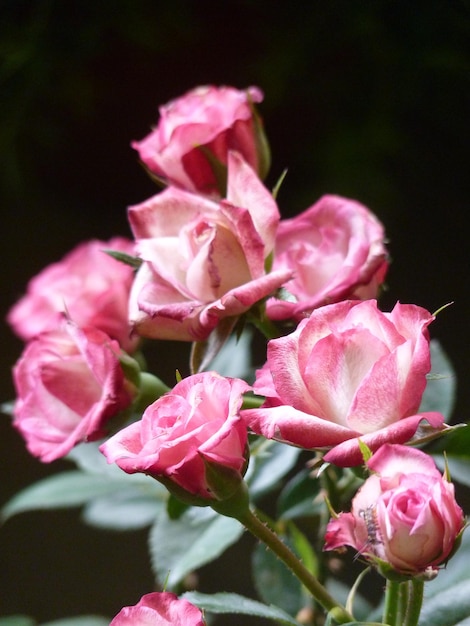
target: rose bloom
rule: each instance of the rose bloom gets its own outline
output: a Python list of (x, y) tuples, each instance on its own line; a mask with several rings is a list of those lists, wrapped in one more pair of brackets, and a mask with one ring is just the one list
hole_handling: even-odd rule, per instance
[(124, 607), (110, 622), (110, 626), (205, 626), (205, 622), (201, 611), (187, 600), (178, 598), (175, 594), (167, 592), (153, 592), (143, 596), (137, 604), (133, 606)]
[(219, 467), (223, 478), (229, 469), (238, 485), (246, 468), (247, 429), (239, 414), (243, 399), (242, 394), (251, 388), (242, 380), (225, 378), (214, 372), (202, 372), (188, 377), (177, 383), (173, 389), (148, 407), (140, 420), (118, 432), (104, 443), (100, 449), (110, 463), (114, 462), (127, 473), (142, 472), (156, 478), (169, 479), (187, 492), (205, 499), (217, 498), (207, 472), (208, 463), (213, 468)]
[(275, 292), (291, 275), (290, 269), (266, 273), (265, 262), (273, 247), (275, 234), (279, 219), (278, 208), (273, 198), (247, 163), (237, 153), (230, 153), (229, 158), (227, 199), (219, 203), (195, 194), (171, 187), (141, 204), (129, 208), (129, 219), (136, 241), (137, 254), (143, 262), (137, 273), (130, 297), (130, 319), (138, 335), (159, 339), (193, 341), (206, 339), (222, 318), (239, 316), (260, 300)]
[(342, 513), (328, 524), (325, 539), (325, 550), (334, 550), (347, 545), (353, 547), (358, 553), (384, 561), (396, 571), (406, 575), (417, 575), (425, 573), (431, 578), (435, 572), (436, 567), (446, 562), (453, 550), (456, 539), (464, 527), (464, 515), (454, 498), (454, 487), (438, 471), (431, 457), (419, 450), (406, 446), (385, 444), (367, 462), (368, 468), (374, 473), (369, 477), (353, 499), (351, 513)]
[(14, 368), (13, 374), (17, 397), (14, 409), (14, 425), (25, 438), (28, 450), (44, 462), (49, 462), (66, 455), (77, 443), (103, 437), (106, 422), (132, 402), (132, 394), (126, 385), (119, 361), (120, 346), (101, 331), (92, 327), (80, 328), (70, 322), (65, 322), (61, 329), (43, 333), (29, 343)]
[(421, 421), (425, 419), (435, 428), (442, 427), (444, 417), (438, 413), (417, 413), (430, 367), (429, 338), (427, 328), (434, 317), (419, 306), (397, 304), (390, 314), (379, 311), (375, 300), (345, 301), (317, 309), (289, 335), (269, 341), (267, 351), (267, 363), (257, 374), (254, 391), (267, 397), (261, 408), (245, 410), (242, 415), (250, 428), (256, 433), (308, 449), (331, 447), (323, 459), (341, 466), (361, 465), (362, 459), (358, 437), (374, 451), (384, 443), (404, 443), (414, 435)]
[(276, 320), (292, 318), (299, 320), (319, 306), (347, 299), (369, 299), (377, 297), (378, 288), (385, 278), (387, 267), (387, 254), (384, 244), (384, 228), (377, 218), (364, 206), (353, 200), (327, 194), (308, 209), (294, 218), (280, 221), (276, 237), (273, 270), (292, 269), (295, 276), (284, 286), (291, 297), (288, 301), (272, 298), (267, 301), (267, 315)]
[(113, 258), (103, 250), (110, 249), (133, 255), (133, 242), (117, 236), (107, 242), (96, 240), (81, 243), (59, 261), (48, 266), (29, 282), (26, 293), (10, 310), (7, 319), (17, 335), (26, 342), (45, 330), (55, 330), (60, 324), (65, 311), (79, 326), (93, 326), (100, 329), (119, 342), (125, 350), (131, 351), (135, 348), (136, 338), (130, 339), (130, 328), (128, 320), (128, 300), (134, 272), (131, 267)]
[(132, 147), (138, 151), (140, 158), (150, 171), (163, 181), (190, 191), (211, 195), (215, 194), (219, 195), (221, 191), (214, 164), (215, 159), (220, 164), (226, 165), (229, 150), (237, 150), (257, 173), (263, 178), (268, 168), (268, 156), (260, 120), (255, 115), (252, 104), (262, 102), (263, 96), (261, 90), (254, 86), (242, 91), (229, 87), (204, 86), (196, 88), (159, 109), (160, 117), (157, 127), (143, 140), (132, 143)]

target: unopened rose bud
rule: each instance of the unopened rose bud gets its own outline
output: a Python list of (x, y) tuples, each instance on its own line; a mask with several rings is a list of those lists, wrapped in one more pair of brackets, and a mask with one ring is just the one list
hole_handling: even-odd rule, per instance
[(369, 477), (353, 499), (351, 513), (343, 513), (328, 523), (325, 539), (325, 550), (339, 549), (347, 545), (353, 547), (358, 553), (377, 565), (381, 573), (390, 579), (399, 576), (420, 576), (428, 580), (436, 575), (438, 567), (445, 564), (458, 545), (458, 539), (464, 527), (464, 518), (462, 510), (456, 502), (453, 485), (441, 475), (430, 456), (419, 450), (405, 446), (385, 444), (370, 458), (367, 465), (374, 473)]
[(240, 90), (230, 87), (201, 86), (159, 108), (160, 118), (154, 130), (142, 140), (133, 142), (131, 146), (138, 151), (140, 158), (151, 174), (164, 183), (174, 185), (189, 191), (210, 195), (225, 196), (227, 155), (232, 150), (238, 151), (260, 177), (264, 177), (269, 167), (269, 150), (261, 121), (253, 106), (263, 100), (263, 93), (256, 87)]

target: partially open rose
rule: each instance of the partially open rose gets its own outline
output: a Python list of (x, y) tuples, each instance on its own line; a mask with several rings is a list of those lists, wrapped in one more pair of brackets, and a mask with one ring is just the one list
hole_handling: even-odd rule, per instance
[(310, 317), (302, 321), (294, 332), (269, 342), (266, 365), (258, 372), (254, 390), (267, 398), (262, 408), (245, 410), (242, 414), (249, 427), (256, 433), (308, 449), (328, 447), (332, 448), (323, 458), (342, 467), (362, 464), (359, 437), (374, 451), (384, 443), (404, 443), (414, 435), (421, 421), (425, 419), (435, 428), (442, 428), (444, 417), (438, 413), (417, 413), (426, 384), (426, 375), (430, 369), (430, 353), (427, 327), (433, 319), (432, 315), (418, 306), (397, 304), (390, 313), (380, 312), (375, 300), (345, 301), (315, 309)]
[(430, 456), (419, 450), (405, 446), (386, 444), (377, 451), (366, 464), (373, 473), (353, 498), (351, 513), (343, 513), (329, 522), (325, 538), (325, 550), (337, 549), (347, 545), (369, 558), (382, 560), (395, 571), (405, 575), (419, 575), (425, 573), (432, 578), (436, 568), (447, 560), (464, 525), (463, 511), (455, 501), (454, 486), (441, 475)]
[(378, 288), (384, 280), (387, 269), (384, 228), (377, 218), (364, 206), (356, 201), (334, 195), (326, 195), (304, 212), (290, 219), (281, 220), (276, 237), (273, 270), (291, 269), (294, 277), (284, 286), (291, 297), (286, 300), (272, 298), (267, 301), (267, 315), (273, 319), (283, 319), (292, 318), (298, 321), (319, 306), (347, 299), (369, 299), (377, 297)]
[(149, 135), (140, 141), (131, 143), (143, 162), (153, 174), (168, 183), (190, 191), (211, 195), (223, 195), (225, 183), (221, 181), (221, 166), (226, 166), (229, 151), (234, 150), (240, 153), (260, 177), (264, 177), (269, 166), (269, 156), (260, 120), (254, 112), (253, 105), (262, 101), (263, 95), (260, 89), (256, 87), (240, 90), (230, 87), (201, 86), (159, 108), (160, 118), (157, 125)]
[[(168, 480), (186, 492), (207, 500), (223, 499), (225, 490), (230, 493), (240, 484), (247, 462), (247, 429), (239, 414), (243, 398), (242, 394), (250, 389), (249, 385), (240, 379), (227, 379), (213, 372), (205, 372), (184, 378), (169, 392), (150, 405), (145, 411), (141, 419), (118, 432), (99, 447), (110, 463), (114, 462), (127, 473), (145, 473), (157, 479)], [(221, 485), (217, 479), (219, 472)]]
[(92, 240), (81, 243), (59, 261), (48, 266), (29, 282), (26, 294), (13, 306), (8, 315), (8, 321), (19, 336), (26, 341), (45, 331), (57, 329), (65, 312), (78, 326), (93, 326), (102, 330), (114, 339), (118, 340), (122, 348), (131, 353), (136, 348), (136, 338), (131, 338), (128, 317), (128, 300), (134, 272), (131, 267), (113, 258), (104, 251), (108, 249), (133, 255), (133, 242), (122, 237), (115, 237), (108, 241)]
[(132, 391), (126, 384), (119, 360), (120, 346), (103, 332), (92, 327), (80, 328), (70, 322), (63, 322), (61, 329), (43, 333), (27, 345), (13, 372), (17, 398), (14, 409), (14, 425), (24, 437), (29, 451), (46, 463), (64, 456), (78, 443), (103, 436), (106, 422), (132, 402)]
[(137, 254), (144, 261), (137, 273), (130, 296), (130, 316), (134, 329), (139, 335), (159, 339), (193, 341), (206, 339), (222, 318), (239, 316), (257, 302), (275, 291), (292, 275), (289, 269), (266, 273), (265, 262), (272, 250), (279, 217), (278, 208), (272, 196), (240, 155), (232, 152), (229, 156), (229, 173), (227, 199), (219, 203), (195, 194), (171, 187), (143, 203), (129, 208), (129, 219), (136, 241)]

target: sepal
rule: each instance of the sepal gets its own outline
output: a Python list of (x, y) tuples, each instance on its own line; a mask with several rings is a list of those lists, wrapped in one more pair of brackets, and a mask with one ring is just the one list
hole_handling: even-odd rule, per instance
[(269, 171), (271, 164), (271, 152), (269, 144), (262, 120), (254, 104), (248, 94), (248, 99), (253, 118), (255, 141), (258, 164), (257, 168), (258, 174), (261, 180), (265, 179)]
[(224, 501), (230, 498), (237, 490), (243, 481), (243, 477), (248, 466), (249, 452), (248, 444), (245, 448), (245, 463), (241, 470), (237, 470), (222, 464), (209, 460), (202, 452), (198, 453), (204, 464), (205, 472), (205, 476), (208, 487), (217, 501)]

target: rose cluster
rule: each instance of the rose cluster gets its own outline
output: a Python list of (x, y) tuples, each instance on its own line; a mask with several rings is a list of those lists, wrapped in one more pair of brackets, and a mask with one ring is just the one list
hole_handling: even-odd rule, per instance
[[(383, 224), (366, 206), (352, 199), (326, 194), (297, 216), (282, 219), (274, 194), (264, 183), (270, 160), (268, 144), (256, 106), (264, 99), (260, 88), (200, 87), (160, 108), (160, 121), (147, 137), (132, 144), (149, 174), (165, 189), (127, 210), (133, 240), (87, 241), (35, 277), (7, 316), (10, 326), (27, 344), (13, 372), (17, 395), (13, 424), (23, 435), (31, 452), (46, 462), (65, 456), (77, 443), (102, 438), (101, 453), (128, 473), (143, 472), (163, 482), (174, 494), (192, 496), (197, 504), (227, 499), (242, 481), (248, 462), (248, 432), (303, 448), (323, 452), (325, 461), (343, 467), (363, 464), (361, 441), (375, 454), (367, 465), (374, 471), (354, 500), (352, 511), (329, 523), (326, 549), (348, 545), (389, 563), (396, 571), (415, 574), (447, 560), (463, 522), (450, 485), (435, 474), (424, 454), (391, 446), (411, 441), (423, 421), (439, 432), (445, 421), (440, 413), (423, 413), (418, 410), (431, 366), (428, 328), (434, 316), (417, 305), (397, 303), (391, 312), (381, 312), (377, 300), (389, 266)], [(254, 385), (210, 371), (195, 371), (146, 407), (140, 420), (130, 417), (142, 391), (140, 379), (129, 375), (125, 360), (138, 355), (143, 338), (192, 342), (201, 349), (234, 329), (238, 322), (253, 322), (259, 329), (269, 329), (266, 363), (257, 371)], [(149, 594), (135, 607), (124, 609), (111, 623), (202, 623), (202, 617), (169, 594)], [(243, 395), (250, 390), (263, 398), (258, 408), (243, 408)], [(408, 497), (416, 503), (403, 510), (403, 503)]]

